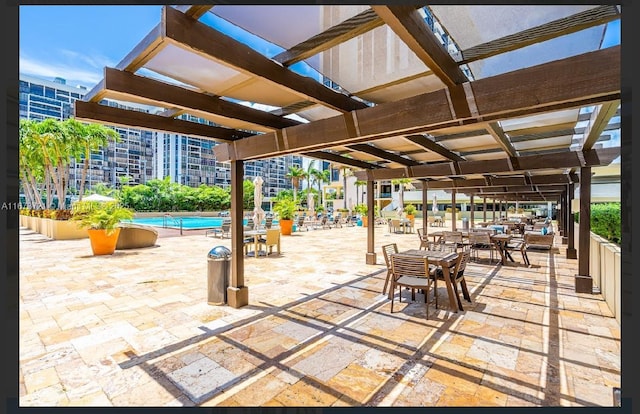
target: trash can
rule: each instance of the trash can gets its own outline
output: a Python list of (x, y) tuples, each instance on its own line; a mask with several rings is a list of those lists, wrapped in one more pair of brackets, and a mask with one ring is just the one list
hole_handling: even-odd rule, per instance
[(469, 229), (469, 219), (467, 217), (463, 217), (462, 220), (462, 229), (468, 231)]
[(231, 252), (226, 246), (215, 246), (208, 254), (207, 294), (207, 304), (227, 304), (227, 289), (229, 284)]

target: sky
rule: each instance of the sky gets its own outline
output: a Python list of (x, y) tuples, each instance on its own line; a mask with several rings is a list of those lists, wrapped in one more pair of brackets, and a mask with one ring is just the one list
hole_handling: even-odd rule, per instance
[[(59, 77), (66, 79), (68, 85), (81, 85), (91, 88), (102, 79), (105, 66), (114, 67), (160, 22), (162, 6), (94, 6), (56, 5), (52, 6), (32, 5), (20, 5), (20, 14), (19, 42), (20, 50), (20, 72), (26, 74), (49, 80)], [(620, 43), (619, 22), (615, 22), (605, 36), (603, 46)], [(269, 56), (275, 55), (281, 48), (261, 44)], [(299, 64), (293, 70), (309, 77), (309, 68)], [(256, 44), (256, 39), (247, 37), (243, 40), (247, 43)], [(229, 25), (220, 24), (223, 31), (230, 30)]]

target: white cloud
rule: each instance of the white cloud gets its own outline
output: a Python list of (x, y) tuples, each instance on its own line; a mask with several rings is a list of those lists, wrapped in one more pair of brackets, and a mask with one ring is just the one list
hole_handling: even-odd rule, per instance
[(28, 56), (20, 55), (19, 68), (20, 73), (34, 76), (49, 80), (53, 80), (53, 78), (58, 77), (64, 78), (69, 85), (82, 85), (91, 88), (101, 80), (103, 76), (103, 67), (93, 69), (91, 68), (81, 68), (77, 61), (72, 64), (60, 63), (52, 63), (46, 60), (34, 59)]

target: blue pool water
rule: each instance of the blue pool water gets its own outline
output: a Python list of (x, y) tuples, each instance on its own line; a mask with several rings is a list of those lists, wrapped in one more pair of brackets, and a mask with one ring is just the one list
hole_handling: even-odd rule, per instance
[[(166, 223), (166, 228), (180, 228), (179, 221), (181, 218), (182, 222), (182, 228), (189, 230), (205, 229), (221, 227), (224, 218), (220, 217), (206, 217), (192, 216), (180, 217), (172, 216), (172, 218), (167, 218), (166, 220), (162, 217), (135, 218), (131, 220), (133, 223), (157, 227), (164, 227)], [(242, 223), (246, 225), (247, 221), (245, 218)], [(272, 224), (277, 225), (277, 220), (274, 220)]]

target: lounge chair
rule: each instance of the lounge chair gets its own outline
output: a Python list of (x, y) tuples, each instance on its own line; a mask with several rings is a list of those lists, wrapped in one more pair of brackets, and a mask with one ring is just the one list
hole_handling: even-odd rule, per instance
[(300, 216), (298, 216), (296, 224), (298, 233), (299, 232), (302, 231), (303, 226), (307, 232), (309, 230), (308, 225), (308, 223), (306, 219), (306, 216), (302, 215)]
[(226, 236), (230, 237), (230, 233), (231, 219), (224, 218), (220, 228), (215, 228), (208, 230), (205, 232), (205, 236), (211, 236), (215, 237), (224, 238), (226, 234)]

